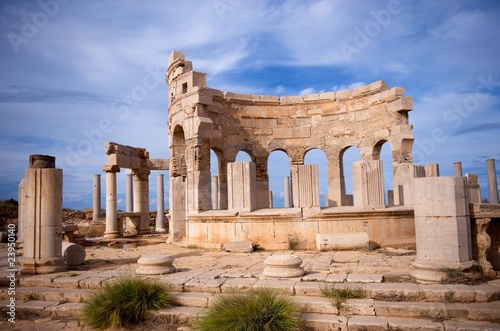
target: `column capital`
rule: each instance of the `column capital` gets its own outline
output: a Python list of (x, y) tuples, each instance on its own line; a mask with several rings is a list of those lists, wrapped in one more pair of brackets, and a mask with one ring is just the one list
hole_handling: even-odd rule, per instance
[(120, 167), (116, 165), (107, 165), (103, 166), (102, 170), (105, 172), (112, 172), (117, 173), (115, 172), (120, 172)]

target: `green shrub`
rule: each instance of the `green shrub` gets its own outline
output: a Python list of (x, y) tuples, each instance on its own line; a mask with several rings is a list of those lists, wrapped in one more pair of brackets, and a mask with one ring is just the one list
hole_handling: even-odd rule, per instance
[(225, 295), (217, 298), (215, 302), (200, 319), (198, 323), (198, 331), (300, 331), (299, 309), (286, 297), (268, 289), (260, 289), (244, 294)]
[(83, 321), (87, 324), (95, 328), (102, 329), (112, 328), (129, 327), (140, 322), (144, 321), (150, 312), (170, 307), (174, 304), (174, 300), (169, 291), (164, 285), (136, 277), (124, 277), (113, 283), (107, 283), (86, 301), (83, 310)]

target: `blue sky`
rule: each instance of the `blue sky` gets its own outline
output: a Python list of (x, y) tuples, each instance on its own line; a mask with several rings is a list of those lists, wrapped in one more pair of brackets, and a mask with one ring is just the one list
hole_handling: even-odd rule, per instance
[[(168, 100), (164, 75), (171, 50), (180, 50), (192, 61), (195, 70), (208, 73), (208, 86), (225, 91), (270, 95), (296, 95), (351, 88), (384, 79), (389, 86), (405, 86), (405, 94), (413, 97), (414, 109), (410, 114), (410, 121), (414, 126), (414, 157), (417, 164), (439, 162), (442, 175), (453, 175), (453, 162), (462, 161), (464, 173), (479, 173), (483, 196), (488, 197), (485, 160), (491, 158), (500, 159), (500, 3), (496, 1), (349, 1), (345, 0), (313, 1), (228, 0), (142, 1), (11, 0), (0, 3), (0, 65), (2, 76), (0, 83), (0, 199), (17, 198), (17, 186), (25, 171), (30, 153), (55, 155), (57, 167), (64, 170), (64, 206), (79, 209), (92, 206), (93, 174), (100, 173), (105, 161), (103, 140), (147, 148), (152, 158), (168, 158), (167, 112)], [(273, 155), (271, 184), (276, 198), (282, 195), (283, 158)], [(118, 176), (119, 208), (124, 208), (125, 170)], [(151, 210), (156, 208), (156, 176), (150, 178)], [(319, 153), (310, 157), (313, 162), (323, 162)], [(384, 161), (390, 154), (390, 148), (384, 145)], [(357, 159), (351, 151), (347, 158)], [(324, 182), (320, 190), (326, 194)]]

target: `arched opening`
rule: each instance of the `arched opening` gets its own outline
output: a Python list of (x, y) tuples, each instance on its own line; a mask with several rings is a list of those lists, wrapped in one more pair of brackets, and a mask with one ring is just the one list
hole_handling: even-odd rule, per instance
[(388, 205), (393, 205), (393, 197), (389, 201), (389, 196), (388, 191), (393, 189), (393, 179), (394, 175), (393, 166), (392, 149), (389, 142), (385, 141), (379, 141), (375, 146), (373, 152), (373, 160), (381, 160), (383, 164), (384, 187), (385, 193), (385, 200)]
[(174, 177), (181, 176), (186, 177), (186, 166), (185, 153), (186, 145), (184, 131), (182, 127), (178, 125), (175, 127), (172, 138), (171, 163), (171, 176)]
[(361, 154), (359, 148), (353, 146), (349, 146), (342, 150), (339, 158), (341, 165), (341, 184), (343, 188), (342, 197), (342, 206), (354, 206), (353, 195), (353, 175), (352, 166), (353, 162), (361, 160)]
[(246, 151), (242, 150), (237, 153), (235, 161), (238, 162), (240, 162), (253, 161), (251, 155)]
[(212, 210), (217, 210), (221, 209), (220, 200), (220, 187), (219, 180), (220, 176), (219, 169), (219, 160), (218, 153), (214, 149), (210, 149), (210, 161), (211, 183), (211, 202)]
[[(269, 189), (272, 194), (272, 208), (282, 208), (286, 206), (285, 199), (288, 198), (289, 204), (291, 207), (291, 196), (285, 197), (285, 186), (284, 181), (286, 177), (290, 178), (290, 159), (286, 152), (279, 150), (275, 150), (269, 155), (267, 164), (268, 164), (269, 185)], [(291, 189), (291, 184), (289, 184), (289, 188)]]
[(319, 185), (320, 195), (320, 207), (328, 207), (328, 175), (327, 168), (328, 170), (327, 161), (327, 157), (325, 152), (320, 149), (312, 149), (307, 151), (304, 158), (304, 164), (317, 164), (318, 166)]

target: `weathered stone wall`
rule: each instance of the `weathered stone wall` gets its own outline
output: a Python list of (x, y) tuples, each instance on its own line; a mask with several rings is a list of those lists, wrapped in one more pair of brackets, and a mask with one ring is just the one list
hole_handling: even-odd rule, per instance
[[(220, 209), (227, 209), (227, 163), (234, 161), (239, 150), (247, 152), (255, 163), (258, 195), (267, 197), (269, 191), (267, 165), (268, 156), (275, 150), (286, 151), (292, 165), (303, 165), (306, 152), (312, 149), (321, 149), (326, 153), (328, 170), (328, 206), (340, 206), (345, 200), (342, 158), (344, 151), (353, 145), (361, 149), (361, 160), (379, 160), (381, 145), (387, 141), (391, 145), (394, 172), (403, 163), (412, 163), (412, 127), (408, 121), (408, 113), (412, 108), (412, 98), (403, 95), (404, 89), (400, 87), (389, 88), (382, 80), (355, 89), (301, 96), (267, 96), (240, 94), (224, 92), (206, 87), (206, 74), (194, 71), (191, 64), (181, 52), (175, 51), (170, 56), (166, 79), (169, 86), (169, 134), (171, 138), (171, 177), (186, 177), (190, 192), (186, 192), (186, 213), (194, 213), (210, 210), (210, 149), (217, 153), (219, 169), (219, 191)], [(265, 199), (259, 202), (259, 208), (269, 207)]]

